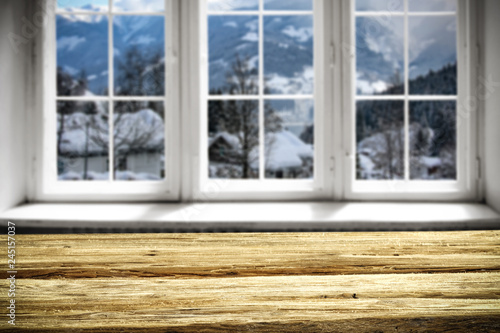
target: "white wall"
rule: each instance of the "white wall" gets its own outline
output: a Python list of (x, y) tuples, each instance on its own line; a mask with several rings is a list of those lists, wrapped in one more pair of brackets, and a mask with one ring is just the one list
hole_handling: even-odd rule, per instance
[(484, 20), (479, 20), (483, 22), (483, 27), (480, 27), (479, 32), (482, 37), (482, 59), (484, 66), (482, 75), (488, 81), (493, 80), (496, 84), (487, 83), (485, 87), (479, 87), (485, 91), (484, 112), (485, 110), (485, 151), (484, 155), (485, 169), (485, 183), (486, 199), (489, 205), (500, 212), (500, 0), (485, 0), (482, 12)]
[(25, 172), (25, 127), (26, 93), (26, 67), (29, 62), (29, 43), (21, 45), (16, 53), (9, 40), (9, 34), (13, 33), (22, 36), (22, 17), (26, 15), (26, 0), (0, 0), (0, 7), (0, 212), (25, 200), (26, 189)]

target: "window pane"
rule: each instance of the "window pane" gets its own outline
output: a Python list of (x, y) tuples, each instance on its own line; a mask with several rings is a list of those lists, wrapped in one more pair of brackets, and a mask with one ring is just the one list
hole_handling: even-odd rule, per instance
[(129, 12), (133, 11), (134, 12), (160, 12), (164, 11), (164, 7), (165, 1), (163, 0), (114, 0), (113, 5), (113, 11)]
[(264, 46), (264, 58), (265, 90), (267, 94), (312, 94), (314, 87), (313, 52), (313, 17), (308, 15), (302, 16), (268, 16), (264, 17), (264, 31), (265, 35)]
[(314, 156), (314, 100), (269, 100), (265, 102), (265, 158), (266, 178), (290, 179), (309, 178), (313, 178)]
[(61, 101), (57, 104), (57, 162), (58, 176), (59, 180), (68, 181), (75, 180), (109, 180), (108, 156), (109, 138), (108, 113), (108, 104), (105, 102), (85, 102)]
[(229, 11), (250, 10), (259, 10), (259, 0), (208, 0), (208, 11)]
[(208, 108), (208, 129), (209, 135), (208, 142), (209, 164), (209, 178), (215, 178), (242, 179), (254, 179), (259, 178), (259, 123), (258, 100), (248, 100), (238, 101), (230, 100), (228, 101), (209, 101)]
[(116, 96), (161, 96), (165, 94), (164, 82), (165, 78), (164, 28), (164, 17), (160, 16), (115, 16), (113, 24), (114, 37), (114, 57), (115, 61), (114, 86)]
[(114, 109), (114, 178), (117, 180), (161, 180), (164, 176), (164, 106), (163, 102), (139, 101), (132, 102), (116, 102)]
[(356, 0), (356, 11), (381, 11), (398, 12), (402, 12), (404, 9), (404, 0)]
[(417, 12), (420, 11), (457, 11), (457, 0), (409, 0), (409, 10)]
[(102, 12), (108, 11), (108, 0), (57, 0), (57, 6), (58, 10), (62, 11), (66, 11), (70, 12), (75, 11)]
[(313, 0), (290, 0), (286, 1), (280, 0), (264, 0), (264, 9), (267, 10), (313, 10)]
[(251, 95), (258, 94), (258, 83), (259, 53), (258, 49), (259, 33), (258, 29), (259, 23), (257, 16), (209, 16), (208, 20), (209, 44), (209, 90), (212, 95), (230, 94), (235, 95)]
[(357, 68), (356, 75), (356, 89), (358, 95), (396, 95), (404, 93), (404, 19), (401, 17), (385, 17), (381, 18), (367, 17), (358, 17), (356, 20), (356, 49), (357, 55), (356, 64)]
[(108, 90), (108, 21), (106, 16), (98, 15), (58, 15), (56, 24), (57, 28), (57, 90), (58, 96), (81, 96), (106, 95)]
[(456, 16), (445, 16), (441, 17), (409, 17), (410, 47), (410, 93), (420, 95), (457, 95), (457, 51)]
[(404, 158), (405, 152), (404, 115), (404, 101), (364, 101), (362, 102), (357, 102), (356, 127), (356, 140), (357, 144), (356, 165), (356, 178), (359, 180), (389, 180), (404, 179)]
[(410, 151), (411, 157), (410, 172), (412, 180), (455, 180), (457, 175), (456, 166), (456, 102), (452, 101), (426, 102), (410, 102)]

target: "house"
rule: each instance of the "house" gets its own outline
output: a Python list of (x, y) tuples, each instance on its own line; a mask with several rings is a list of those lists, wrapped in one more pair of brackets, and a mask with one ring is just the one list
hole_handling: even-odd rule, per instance
[[(313, 159), (314, 155), (312, 146), (305, 143), (301, 140), (293, 133), (285, 129), (278, 132), (266, 133), (265, 162), (265, 168), (266, 178), (311, 178), (313, 175)], [(241, 144), (238, 136), (227, 132), (220, 132), (209, 139), (208, 143), (210, 166), (210, 174), (212, 177), (223, 174), (222, 169), (237, 168), (241, 163)], [(250, 153), (249, 162), (251, 169), (257, 172), (259, 167), (258, 154), (259, 147), (255, 145)]]
[(266, 159), (265, 163), (266, 171), (266, 178), (313, 178), (313, 166), (314, 152), (312, 146), (305, 143), (294, 134), (286, 129), (278, 132), (267, 133), (266, 138)]
[(240, 144), (239, 139), (236, 135), (230, 134), (227, 132), (220, 132), (215, 136), (209, 139), (209, 160), (212, 162), (238, 164), (238, 157), (241, 152)]
[[(124, 113), (115, 115), (114, 128), (115, 179), (122, 180), (158, 180), (164, 177), (164, 130), (163, 119), (154, 111), (150, 109), (144, 109), (136, 112)], [(58, 161), (58, 179), (63, 180), (109, 180), (109, 158), (108, 154), (109, 138), (107, 119), (98, 114), (92, 115), (85, 114), (78, 111), (63, 117), (59, 114), (57, 127), (65, 129), (60, 133), (60, 139)], [(64, 127), (59, 127), (64, 120)]]

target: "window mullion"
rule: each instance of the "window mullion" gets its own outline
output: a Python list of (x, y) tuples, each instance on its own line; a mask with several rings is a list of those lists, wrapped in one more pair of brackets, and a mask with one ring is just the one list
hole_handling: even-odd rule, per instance
[(405, 81), (404, 79), (405, 85), (404, 89), (405, 91), (404, 114), (405, 152), (404, 164), (405, 166), (405, 180), (408, 181), (410, 180), (410, 146), (409, 123), (409, 83), (410, 85), (409, 78), (409, 15), (408, 17), (409, 9), (409, 5), (408, 0), (404, 0), (405, 11), (404, 20), (404, 55), (405, 57), (404, 62), (405, 70), (404, 68)]
[(259, 0), (259, 180), (265, 179), (265, 160), (264, 162), (265, 154), (265, 138), (264, 103), (263, 97), (264, 93), (264, 48), (264, 37), (263, 0)]
[(109, 170), (109, 180), (112, 181), (114, 180), (114, 99), (113, 101), (114, 93), (114, 49), (113, 45), (114, 41), (113, 30), (113, 17), (112, 12), (113, 0), (109, 0), (108, 11), (108, 99), (108, 112), (109, 120), (108, 118), (109, 130), (108, 134), (109, 146), (109, 150), (108, 154), (109, 160), (108, 166)]

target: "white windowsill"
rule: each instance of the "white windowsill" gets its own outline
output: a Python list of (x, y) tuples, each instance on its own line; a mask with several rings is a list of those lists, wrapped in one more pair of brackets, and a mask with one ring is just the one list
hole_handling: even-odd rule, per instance
[(327, 203), (219, 203), (197, 204), (28, 204), (13, 208), (0, 214), (0, 220), (17, 221), (18, 228), (42, 228), (46, 230), (53, 228), (67, 228), (79, 231), (129, 231), (206, 232), (213, 231), (384, 231), (500, 229), (500, 215), (486, 205), (463, 203)]

